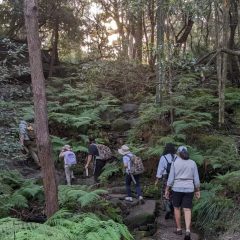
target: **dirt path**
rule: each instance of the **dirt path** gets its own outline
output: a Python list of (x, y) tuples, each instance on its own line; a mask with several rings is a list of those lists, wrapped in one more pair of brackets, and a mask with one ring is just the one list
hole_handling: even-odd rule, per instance
[[(183, 231), (183, 235), (179, 236), (173, 233), (173, 232), (175, 229), (175, 224), (174, 219), (171, 219), (165, 220), (164, 215), (165, 217), (165, 213), (162, 211), (160, 211), (160, 214), (158, 218), (157, 223), (158, 226), (156, 234), (154, 235), (152, 239), (157, 240), (183, 240), (184, 238), (184, 233)], [(196, 233), (192, 232), (191, 235), (191, 239), (194, 240), (200, 240), (200, 238)]]

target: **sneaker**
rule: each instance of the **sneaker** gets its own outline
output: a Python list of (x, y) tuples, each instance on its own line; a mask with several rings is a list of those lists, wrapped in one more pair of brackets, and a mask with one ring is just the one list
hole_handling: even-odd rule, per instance
[(132, 197), (125, 197), (125, 200), (130, 202), (134, 202), (133, 201)]
[(145, 202), (142, 196), (139, 196), (138, 201), (139, 199), (139, 203), (144, 204)]
[(190, 232), (186, 232), (185, 235), (184, 240), (191, 240), (191, 237)]
[(175, 230), (174, 233), (177, 235), (182, 235), (182, 230), (180, 228), (179, 230)]

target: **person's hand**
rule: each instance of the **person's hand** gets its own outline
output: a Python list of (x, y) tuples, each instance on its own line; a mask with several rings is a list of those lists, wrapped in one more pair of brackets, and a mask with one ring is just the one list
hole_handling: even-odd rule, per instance
[(88, 164), (86, 164), (85, 167), (85, 169), (88, 169)]
[(158, 177), (155, 181), (155, 186), (157, 186), (159, 182), (159, 181)]
[(169, 195), (170, 195), (169, 189), (166, 189), (165, 192), (165, 198), (168, 199), (169, 199)]
[(200, 199), (200, 194), (201, 196), (200, 191), (196, 191), (195, 194), (196, 199)]

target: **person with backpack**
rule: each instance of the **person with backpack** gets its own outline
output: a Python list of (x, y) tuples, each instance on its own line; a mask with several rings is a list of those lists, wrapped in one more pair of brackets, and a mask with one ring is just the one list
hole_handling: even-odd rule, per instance
[(37, 152), (37, 148), (35, 139), (35, 135), (34, 128), (33, 124), (27, 122), (23, 120), (21, 120), (19, 126), (19, 138), (22, 149), (22, 151), (24, 154), (28, 153), (37, 165), (39, 169), (40, 167), (40, 163)]
[(178, 156), (172, 165), (170, 171), (165, 192), (165, 197), (169, 198), (170, 187), (173, 193), (172, 199), (173, 199), (174, 212), (177, 228), (175, 232), (178, 235), (182, 235), (181, 220), (181, 208), (183, 208), (184, 215), (186, 228), (186, 231), (184, 240), (191, 240), (190, 228), (191, 224), (191, 215), (192, 203), (194, 195), (198, 200), (200, 197), (200, 183), (197, 165), (193, 160), (189, 159), (189, 154), (185, 146), (180, 146), (177, 151)]
[(136, 187), (136, 191), (138, 198), (139, 202), (143, 204), (144, 202), (141, 189), (140, 182), (140, 175), (144, 172), (144, 168), (141, 159), (132, 153), (127, 145), (123, 145), (118, 151), (123, 157), (123, 162), (126, 174), (125, 182), (126, 186), (127, 197), (125, 197), (125, 200), (131, 202), (133, 201), (131, 194), (131, 184), (132, 180), (135, 183)]
[[(162, 196), (164, 196), (167, 183), (168, 176), (170, 171), (171, 165), (174, 160), (176, 156), (175, 153), (176, 153), (175, 146), (175, 145), (171, 143), (167, 143), (165, 146), (163, 153), (159, 161), (156, 177), (155, 185), (157, 185), (159, 181), (159, 179), (162, 179)], [(169, 219), (172, 215), (173, 217), (173, 208), (171, 199), (171, 195), (170, 194), (170, 199), (166, 199), (162, 200), (164, 201), (165, 211), (166, 209), (165, 219)]]
[(93, 169), (94, 180), (95, 184), (99, 184), (100, 180), (99, 181), (99, 176), (101, 175), (103, 167), (105, 166), (107, 160), (111, 159), (112, 155), (110, 148), (102, 144), (96, 144), (96, 142), (94, 138), (89, 138), (89, 146), (88, 151), (87, 162), (85, 166), (86, 172), (88, 172), (89, 165), (91, 161), (94, 161), (94, 171)]
[(63, 158), (64, 160), (64, 165), (65, 173), (67, 184), (67, 185), (71, 185), (72, 180), (75, 178), (73, 172), (73, 166), (77, 164), (76, 157), (75, 153), (72, 151), (70, 145), (65, 145), (62, 149), (59, 155), (59, 158)]

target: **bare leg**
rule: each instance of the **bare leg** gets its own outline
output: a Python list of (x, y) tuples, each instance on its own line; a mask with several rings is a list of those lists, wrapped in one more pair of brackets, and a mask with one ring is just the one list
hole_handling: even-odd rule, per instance
[(176, 224), (177, 226), (177, 230), (180, 230), (181, 228), (181, 209), (179, 208), (174, 207), (174, 212)]
[(186, 227), (186, 231), (189, 232), (190, 232), (191, 218), (191, 209), (186, 208), (182, 209), (184, 210), (185, 223)]

